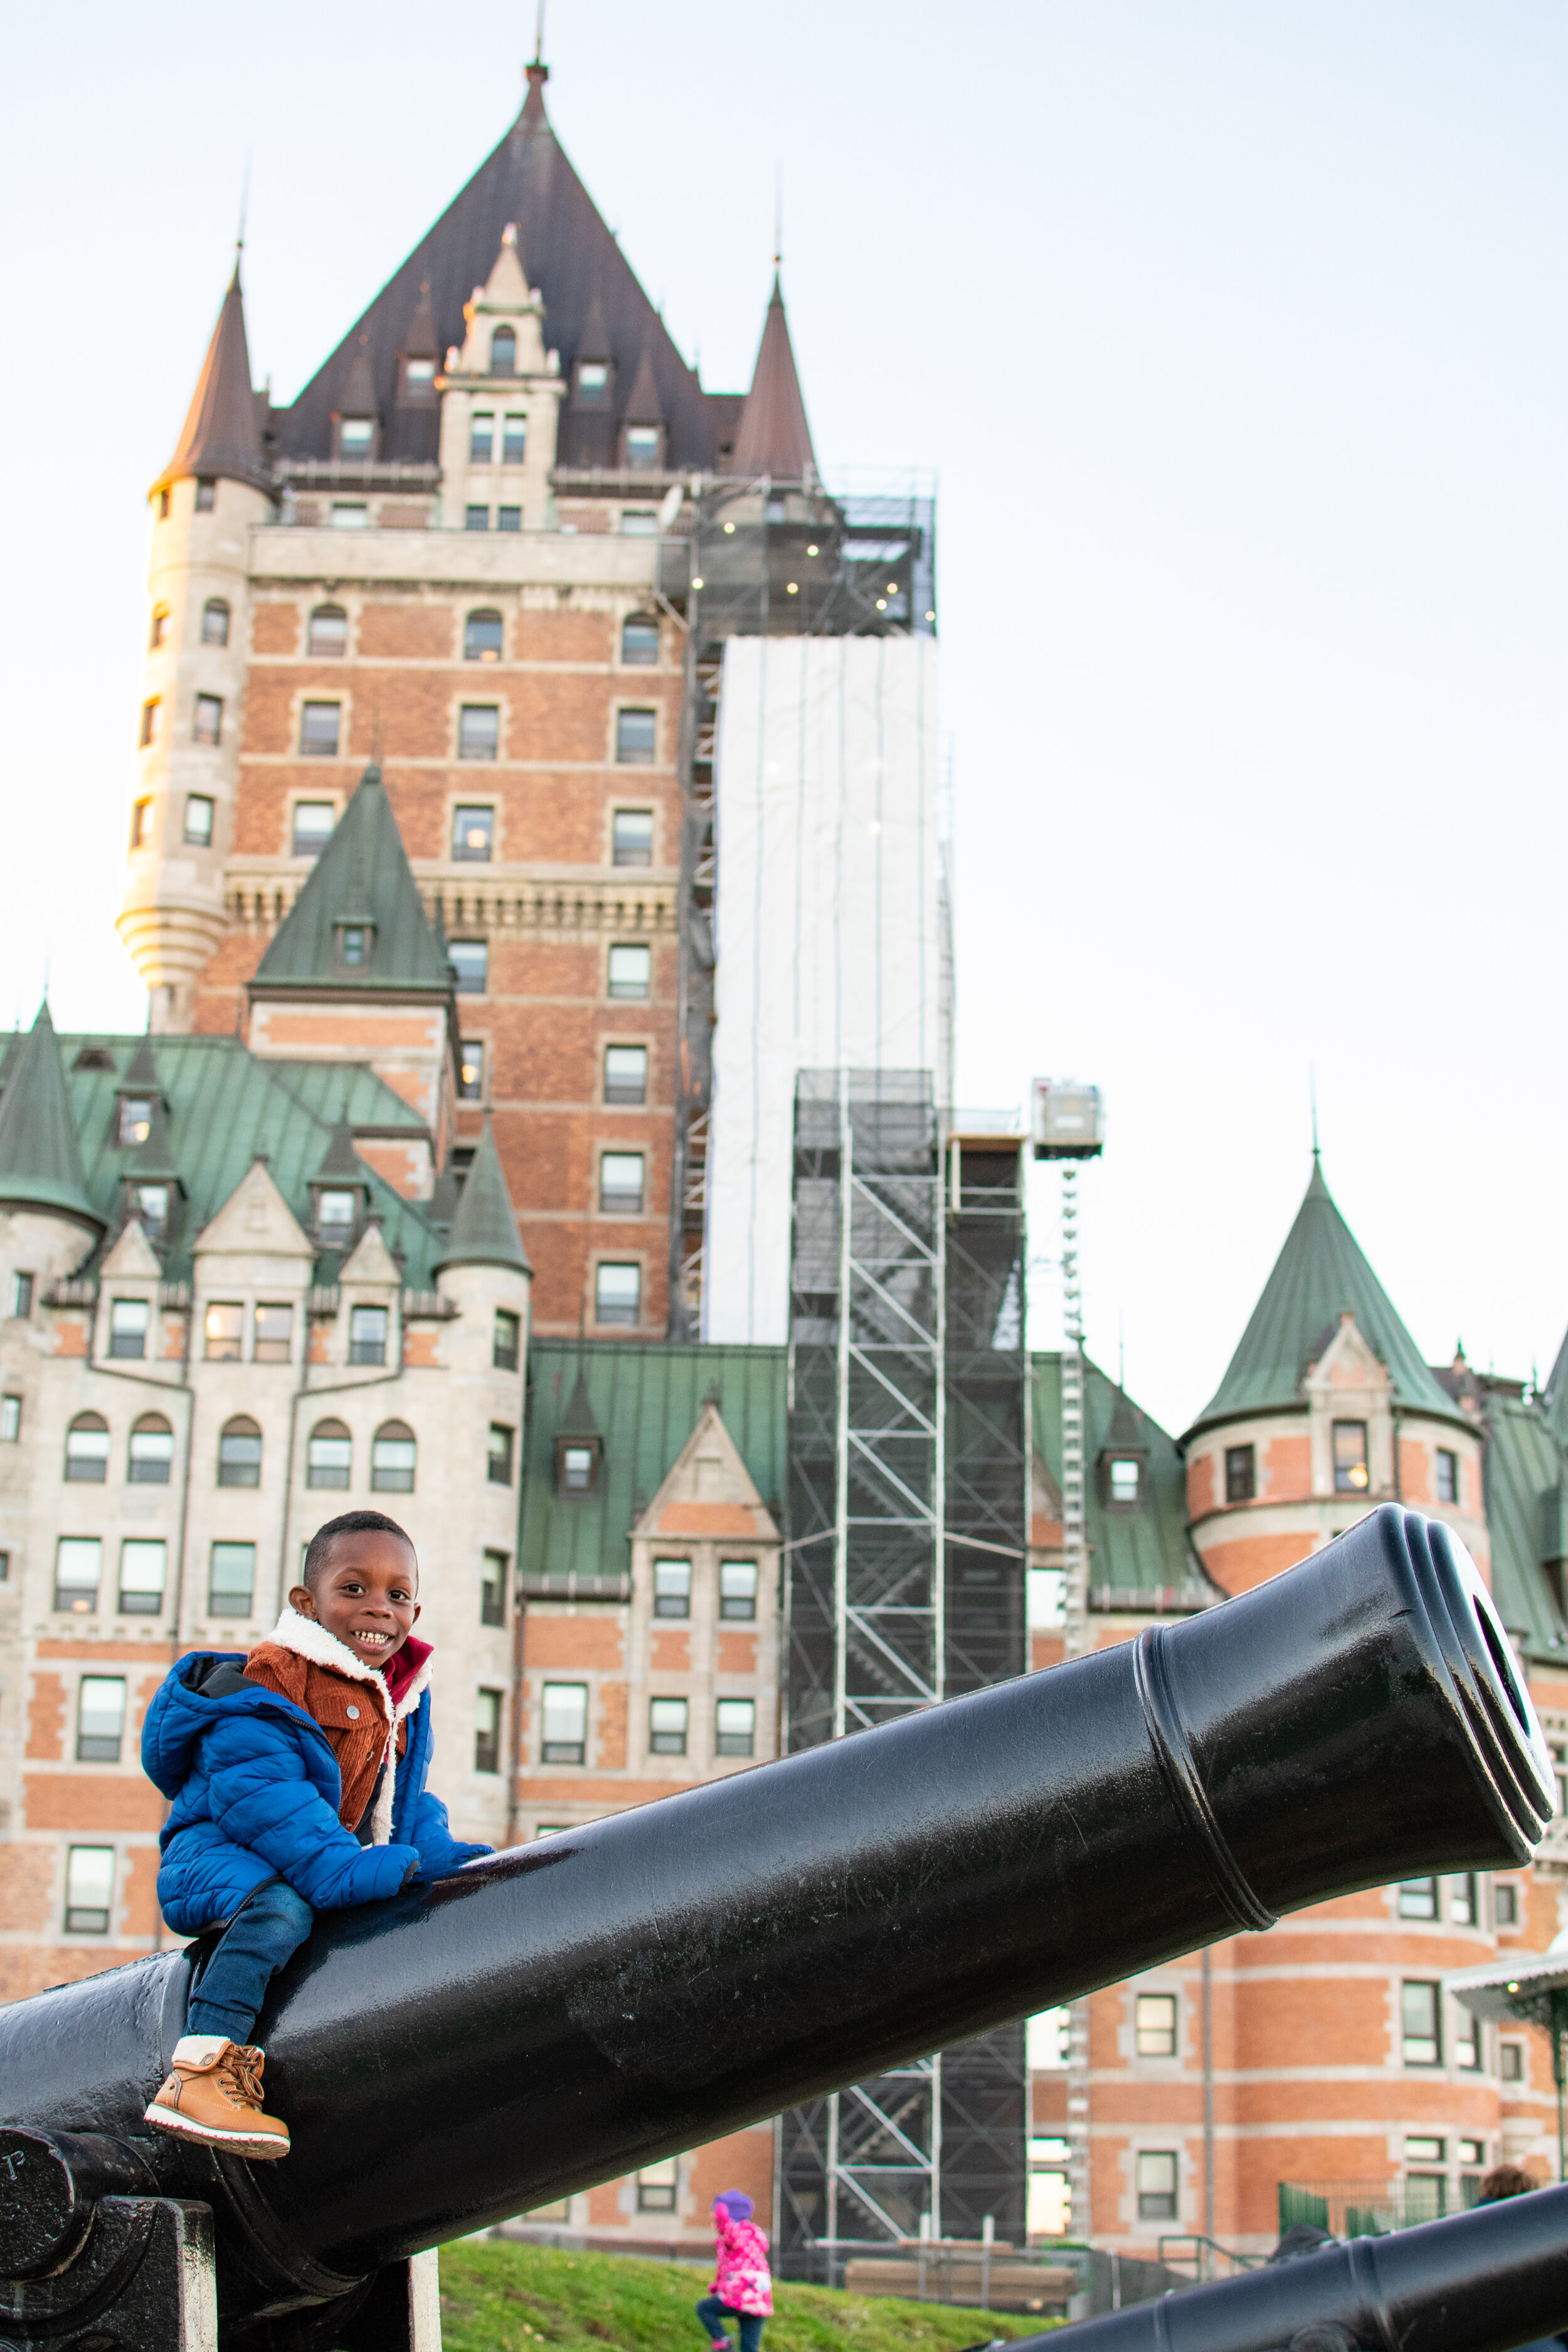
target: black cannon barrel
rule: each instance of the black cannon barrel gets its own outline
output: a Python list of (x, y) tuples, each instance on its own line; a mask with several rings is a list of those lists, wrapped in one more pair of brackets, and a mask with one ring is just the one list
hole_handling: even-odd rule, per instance
[[(225, 2165), (237, 2227), (300, 2280), (351, 2276), (776, 2113), (784, 2107), (1325, 1897), (1403, 1877), (1527, 1859), (1555, 1804), (1550, 1759), (1500, 1628), (1469, 1559), (1441, 1525), (1389, 1506), (1283, 1577), (1203, 1615), (1147, 1631), (1136, 1641), (503, 1854), (420, 1894), (323, 1919), (274, 1988), (258, 2035), (268, 2050), (269, 2101), (291, 2126), (295, 2152), (281, 2165)], [(0, 2119), (69, 2131), (132, 2130), (181, 2028), (187, 1962), (173, 1955), (126, 1968), (0, 2011)]]
[(1506, 2352), (1568, 2327), (1568, 2188), (1553, 2188), (1377, 2239), (1363, 2238), (1072, 2326), (1017, 2340), (1009, 2352)]

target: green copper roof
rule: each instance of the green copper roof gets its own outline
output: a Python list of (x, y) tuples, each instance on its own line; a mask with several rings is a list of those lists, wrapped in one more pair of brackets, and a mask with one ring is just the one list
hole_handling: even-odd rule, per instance
[(487, 1114), (480, 1139), (462, 1187), (447, 1238), (437, 1261), (439, 1267), (468, 1264), (491, 1264), (531, 1273)]
[[(334, 986), (341, 988), (450, 992), (453, 983), (446, 957), (426, 914), (376, 764), (368, 766), (346, 810), (259, 964), (253, 986)], [(363, 962), (345, 964), (342, 926), (367, 927), (371, 933)]]
[[(1086, 1360), (1084, 1417), (1086, 1517), (1091, 1587), (1110, 1586), (1142, 1592), (1202, 1584), (1205, 1580), (1186, 1538), (1185, 1466), (1173, 1439), (1091, 1360)], [(1062, 1478), (1061, 1356), (1054, 1352), (1030, 1355), (1034, 1444), (1037, 1454), (1059, 1491)], [(1146, 1474), (1139, 1505), (1133, 1509), (1110, 1508), (1103, 1500), (1098, 1465), (1101, 1453), (1121, 1447), (1146, 1453)]]
[(1546, 1414), (1531, 1402), (1483, 1382), (1488, 1437), (1484, 1459), (1485, 1503), (1490, 1549), (1492, 1593), (1504, 1623), (1529, 1656), (1562, 1665), (1568, 1655), (1568, 1632), (1542, 1565), (1544, 1557), (1561, 1557), (1559, 1527), (1563, 1474), (1563, 1454)]
[(59, 1046), (46, 1003), (41, 1005), (31, 1032), (6, 1062), (4, 1092), (0, 1097), (0, 1202), (63, 1212), (100, 1226), (109, 1223), (89, 1195)]
[(1189, 1436), (1217, 1420), (1303, 1404), (1307, 1368), (1324, 1349), (1343, 1310), (1352, 1311), (1359, 1329), (1389, 1370), (1397, 1403), (1451, 1419), (1458, 1418), (1452, 1402), (1436, 1381), (1334, 1202), (1315, 1154), (1312, 1174), (1300, 1211), (1218, 1390), (1187, 1433)]

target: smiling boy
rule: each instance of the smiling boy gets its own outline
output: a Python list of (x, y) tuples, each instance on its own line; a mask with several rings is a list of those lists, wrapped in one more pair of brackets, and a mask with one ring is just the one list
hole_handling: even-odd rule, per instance
[(287, 2156), (289, 2127), (262, 2105), (263, 2051), (249, 2041), (270, 1979), (310, 1933), (315, 1913), (374, 1901), (447, 1874), (491, 1849), (452, 1840), (444, 1805), (425, 1789), (431, 1747), (430, 1647), (412, 1636), (419, 1614), (417, 1559), (406, 1533), (381, 1512), (342, 1514), (318, 1530), (274, 1633), (249, 1654), (195, 1654), (180, 1660), (153, 1698), (142, 1736), (143, 1767), (173, 1807), (161, 1836), (160, 1906), (176, 1934), (224, 1930), (197, 1978), (169, 2076), (144, 2115), (157, 2129), (256, 2159)]

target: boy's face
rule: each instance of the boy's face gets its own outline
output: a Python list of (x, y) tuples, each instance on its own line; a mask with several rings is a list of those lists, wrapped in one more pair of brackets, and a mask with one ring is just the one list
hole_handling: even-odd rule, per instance
[(289, 1601), (298, 1613), (317, 1622), (370, 1667), (382, 1668), (401, 1646), (418, 1618), (416, 1560), (411, 1546), (404, 1538), (381, 1529), (340, 1535), (334, 1540), (314, 1592), (302, 1584), (291, 1590)]

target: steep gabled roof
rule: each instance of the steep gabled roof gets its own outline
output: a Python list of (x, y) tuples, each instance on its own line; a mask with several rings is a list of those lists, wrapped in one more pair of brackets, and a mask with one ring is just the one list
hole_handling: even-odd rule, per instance
[(489, 1264), (531, 1273), (487, 1114), (479, 1145), (466, 1177), (449, 1233), (437, 1261), (438, 1271), (458, 1265)]
[[(1484, 1455), (1485, 1508), (1489, 1543), (1491, 1592), (1504, 1623), (1529, 1656), (1551, 1661), (1561, 1669), (1568, 1644), (1568, 1630), (1542, 1565), (1543, 1557), (1559, 1557), (1556, 1528), (1564, 1472), (1562, 1450), (1544, 1413), (1500, 1384), (1482, 1383), (1488, 1441)], [(1546, 1538), (1549, 1521), (1555, 1539), (1548, 1546)]]
[[(1186, 1534), (1185, 1468), (1173, 1438), (1089, 1358), (1084, 1358), (1083, 1454), (1090, 1463), (1110, 1447), (1124, 1444), (1147, 1455), (1147, 1466), (1139, 1507), (1131, 1511), (1108, 1508), (1096, 1476), (1085, 1481), (1085, 1511), (1091, 1586), (1147, 1592), (1161, 1588), (1184, 1591), (1205, 1581)], [(1059, 1494), (1063, 1475), (1061, 1402), (1062, 1360), (1058, 1352), (1030, 1354), (1034, 1454)]]
[(796, 480), (816, 476), (815, 456), (791, 341), (779, 276), (776, 270), (752, 385), (742, 408), (733, 449), (725, 470), (748, 477), (767, 476), (778, 480)]
[(46, 1001), (40, 1007), (31, 1031), (8, 1063), (4, 1095), (0, 1098), (0, 1202), (68, 1213), (98, 1228), (105, 1224), (89, 1195), (79, 1142), (72, 1117), (62, 1057)]
[[(331, 986), (353, 990), (423, 991), (448, 994), (453, 983), (443, 950), (426, 915), (375, 762), (367, 767), (347, 809), (258, 967), (251, 988)], [(345, 923), (372, 923), (374, 932), (367, 962), (348, 971), (340, 960), (339, 927)]]
[(260, 403), (253, 391), (237, 258), (174, 455), (153, 488), (154, 492), (177, 479), (197, 475), (231, 478), (269, 489), (273, 479), (263, 446)]
[(1196, 1420), (1189, 1435), (1219, 1420), (1304, 1404), (1303, 1379), (1347, 1309), (1389, 1373), (1397, 1404), (1453, 1419), (1462, 1418), (1426, 1363), (1332, 1199), (1315, 1153), (1312, 1172), (1300, 1209), (1217, 1391)]

